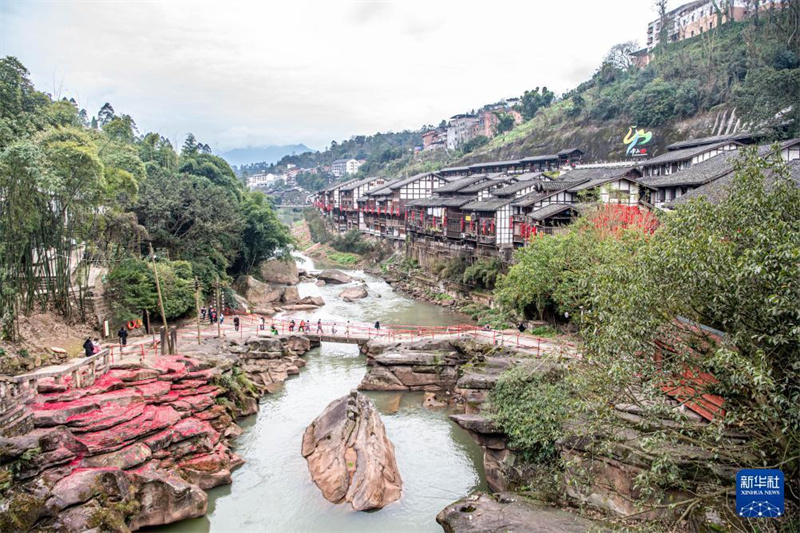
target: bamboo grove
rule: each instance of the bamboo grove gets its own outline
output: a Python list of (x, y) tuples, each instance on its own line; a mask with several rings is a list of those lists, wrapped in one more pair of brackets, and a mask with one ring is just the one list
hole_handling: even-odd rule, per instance
[[(265, 196), (248, 192), (237, 179), (228, 165), (190, 135), (178, 154), (169, 141), (156, 133), (138, 134), (134, 120), (128, 115), (117, 115), (108, 103), (92, 118), (73, 101), (54, 98), (35, 89), (24, 66), (15, 57), (0, 58), (0, 336), (12, 340), (18, 333), (17, 317), (34, 312), (53, 311), (69, 321), (86, 321), (90, 288), (96, 276), (108, 272), (111, 279), (120, 265), (143, 260), (151, 243), (166, 270), (176, 263), (175, 271), (191, 280), (198, 278), (209, 291), (213, 280), (249, 271), (261, 260), (286, 253), (290, 238)], [(134, 304), (145, 310), (151, 302), (137, 300)], [(189, 310), (180, 305), (173, 310), (176, 316)], [(138, 277), (144, 285), (152, 282), (146, 275)]]

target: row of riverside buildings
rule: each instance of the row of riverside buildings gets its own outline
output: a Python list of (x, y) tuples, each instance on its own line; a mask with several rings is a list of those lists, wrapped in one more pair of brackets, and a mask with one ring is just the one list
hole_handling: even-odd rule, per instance
[[(620, 210), (639, 213), (657, 209), (669, 209), (700, 194), (717, 201), (732, 178), (739, 148), (755, 142), (748, 133), (698, 139), (671, 144), (663, 155), (626, 166), (581, 165), (583, 153), (579, 148), (568, 148), (555, 154), (530, 157), (517, 160), (481, 163), (394, 179), (382, 177), (355, 179), (334, 184), (318, 192), (313, 204), (328, 220), (333, 229), (342, 233), (353, 230), (399, 243), (404, 241), (411, 257), (423, 264), (436, 260), (451, 258), (500, 257), (508, 261), (513, 250), (525, 245), (533, 235), (557, 233), (583, 211), (599, 204), (616, 205)], [(800, 138), (780, 143), (777, 149), (789, 166), (792, 177), (800, 183)], [(775, 149), (775, 145), (760, 145), (759, 155), (766, 155)]]

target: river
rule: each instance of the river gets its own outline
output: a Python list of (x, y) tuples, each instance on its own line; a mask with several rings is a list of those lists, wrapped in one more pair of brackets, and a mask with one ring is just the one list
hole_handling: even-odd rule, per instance
[[(434, 517), (445, 506), (475, 490), (486, 490), (481, 450), (465, 432), (447, 418), (447, 410), (429, 410), (422, 407), (422, 393), (368, 393), (379, 409), (389, 437), (395, 447), (398, 466), (404, 485), (401, 499), (377, 512), (353, 512), (348, 503), (336, 505), (327, 502), (312, 481), (305, 460), (300, 453), (302, 434), (309, 423), (333, 400), (346, 394), (358, 385), (365, 373), (365, 361), (355, 345), (325, 343), (304, 357), (307, 365), (298, 376), (289, 379), (279, 391), (262, 399), (260, 413), (242, 422), (244, 433), (236, 442), (236, 450), (247, 462), (233, 474), (233, 485), (209, 490), (208, 516), (163, 527), (157, 531), (200, 533), (252, 531), (269, 532), (442, 532)], [(358, 271), (345, 272), (366, 280), (370, 297), (355, 303), (344, 303), (336, 297), (342, 287), (331, 285), (318, 287), (311, 283), (300, 283), (300, 296), (322, 296), (327, 305), (312, 313), (294, 313), (296, 318), (367, 322), (378, 320), (387, 324), (427, 325), (451, 325), (465, 322), (466, 318), (444, 308), (412, 300), (396, 293), (383, 281)], [(300, 266), (308, 270), (314, 266), (307, 258)]]

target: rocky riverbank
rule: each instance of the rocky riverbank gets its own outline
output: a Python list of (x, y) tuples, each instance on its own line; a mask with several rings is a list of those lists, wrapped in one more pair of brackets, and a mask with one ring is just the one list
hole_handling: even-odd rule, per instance
[[(312, 346), (309, 340), (300, 336), (272, 337), (268, 352), (258, 340), (242, 346), (211, 340), (199, 346), (186, 346), (191, 354), (112, 364), (107, 372), (77, 389), (68, 377), (58, 382), (48, 379), (39, 380), (37, 394), (27, 406), (33, 416), (34, 430), (20, 436), (0, 438), (0, 531), (128, 531), (205, 515), (207, 504), (206, 489), (231, 482), (231, 472), (243, 462), (232, 449), (232, 441), (242, 432), (235, 419), (258, 412), (258, 395), (284, 380), (301, 365), (299, 357)], [(265, 354), (275, 355), (264, 368), (261, 363)], [(246, 376), (255, 374), (261, 381), (255, 384)]]

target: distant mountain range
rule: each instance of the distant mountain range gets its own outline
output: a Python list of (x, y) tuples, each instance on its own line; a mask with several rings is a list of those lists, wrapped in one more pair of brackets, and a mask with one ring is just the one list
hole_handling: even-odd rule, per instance
[(298, 144), (294, 145), (286, 145), (259, 147), (238, 148), (220, 154), (229, 164), (238, 166), (261, 162), (273, 163), (277, 162), (286, 155), (299, 154), (314, 151), (303, 144)]

